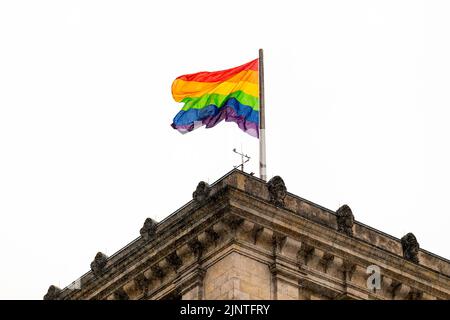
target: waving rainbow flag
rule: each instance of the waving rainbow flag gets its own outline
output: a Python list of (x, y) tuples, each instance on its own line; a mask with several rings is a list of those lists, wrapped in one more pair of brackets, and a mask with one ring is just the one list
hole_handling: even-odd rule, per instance
[(180, 76), (176, 78), (172, 85), (172, 94), (175, 101), (184, 103), (182, 110), (177, 114), (173, 120), (172, 127), (180, 132), (184, 134), (204, 125), (210, 129), (223, 120), (227, 122), (234, 122), (245, 132), (255, 137), (259, 137), (259, 105), (258, 58), (241, 66), (221, 71), (211, 72), (202, 72)]

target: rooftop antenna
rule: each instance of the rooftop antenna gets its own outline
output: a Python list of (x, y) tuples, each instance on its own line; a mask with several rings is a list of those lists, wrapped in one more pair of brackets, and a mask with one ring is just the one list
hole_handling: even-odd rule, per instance
[(250, 161), (251, 158), (248, 155), (243, 153), (242, 150), (242, 146), (241, 148), (241, 152), (238, 152), (235, 147), (233, 150), (233, 152), (241, 156), (241, 164), (239, 165), (234, 166), (234, 168), (239, 168), (240, 166), (241, 171), (244, 171), (244, 164)]

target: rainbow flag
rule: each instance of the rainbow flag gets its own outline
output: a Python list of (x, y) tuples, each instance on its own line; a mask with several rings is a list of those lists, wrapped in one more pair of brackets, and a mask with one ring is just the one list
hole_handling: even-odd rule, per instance
[(175, 101), (185, 103), (173, 120), (172, 127), (180, 132), (184, 134), (202, 126), (209, 128), (213, 127), (223, 120), (227, 122), (234, 122), (245, 132), (255, 137), (259, 137), (259, 87), (258, 68), (259, 60), (256, 59), (241, 66), (221, 71), (211, 72), (202, 72), (180, 76), (176, 78), (172, 85), (172, 94)]

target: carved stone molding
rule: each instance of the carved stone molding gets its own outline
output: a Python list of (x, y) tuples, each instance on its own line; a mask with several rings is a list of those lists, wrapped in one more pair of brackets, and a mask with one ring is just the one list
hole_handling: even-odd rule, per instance
[(311, 300), (311, 291), (308, 287), (308, 285), (306, 281), (302, 278), (301, 277), (298, 281), (298, 284), (299, 298), (305, 300)]
[(354, 215), (353, 215), (352, 211), (348, 205), (343, 205), (336, 211), (337, 221), (338, 231), (344, 233), (349, 236), (353, 236)]
[(183, 263), (181, 258), (180, 258), (176, 252), (172, 252), (171, 254), (166, 257), (166, 259), (170, 266), (176, 271), (181, 267)]
[(401, 243), (403, 251), (403, 257), (407, 260), (415, 263), (419, 263), (418, 255), (419, 249), (419, 244), (416, 238), (413, 233), (409, 233), (407, 234), (401, 238)]
[(356, 270), (356, 264), (350, 261), (344, 261), (341, 268), (343, 272), (344, 280), (345, 281), (351, 281), (354, 273)]
[(423, 292), (416, 290), (411, 290), (408, 295), (408, 299), (411, 300), (422, 300), (423, 298)]
[(129, 296), (128, 295), (123, 288), (120, 288), (114, 292), (114, 299), (117, 300), (129, 300)]
[(93, 260), (90, 265), (91, 269), (91, 270), (94, 274), (94, 275), (98, 277), (102, 275), (104, 271), (105, 265), (106, 267), (108, 257), (103, 253), (102, 252), (98, 252)]
[(150, 280), (142, 273), (138, 275), (137, 275), (134, 280), (136, 287), (139, 291), (140, 290), (145, 296), (148, 291), (150, 283)]
[(279, 253), (281, 253), (286, 242), (287, 238), (285, 235), (279, 234), (273, 234), (272, 238), (272, 242), (274, 254)]
[(259, 237), (262, 232), (263, 232), (264, 228), (265, 227), (259, 226), (261, 225), (254, 224), (253, 228), (251, 232), (252, 240), (253, 238), (253, 243), (256, 244)]
[(220, 239), (220, 237), (219, 233), (214, 230), (214, 228), (210, 228), (205, 231), (207, 238), (208, 244), (212, 244), (216, 245), (218, 240)]
[(337, 293), (333, 299), (334, 300), (353, 300), (349, 294), (347, 293)]
[[(354, 226), (354, 237), (346, 236), (351, 229), (345, 220), (339, 231), (336, 221), (347, 216), (341, 213), (352, 210), (340, 208), (338, 217), (332, 212), (301, 198), (289, 194), (283, 197), (285, 208), (275, 207), (276, 200), (273, 195), (269, 204), (268, 183), (238, 172), (238, 176), (228, 177), (212, 187), (204, 205), (199, 205), (193, 200), (160, 223), (147, 219), (141, 226), (140, 237), (123, 248), (111, 259), (99, 252), (91, 265), (92, 272), (82, 276), (79, 289), (73, 291), (69, 288), (48, 290), (45, 299), (166, 299), (175, 290), (180, 290), (183, 299), (217, 298), (250, 299), (270, 299), (274, 297), (272, 290), (276, 290), (280, 299), (297, 298), (328, 299), (340, 296), (355, 299), (447, 299), (448, 295), (446, 280), (450, 267), (448, 261), (419, 250), (420, 265), (415, 265), (402, 258), (402, 254), (410, 250), (406, 245), (401, 252), (399, 240), (362, 225)], [(371, 290), (368, 286), (367, 266), (380, 265), (381, 289)], [(221, 198), (214, 202), (217, 192), (228, 183), (229, 187), (226, 199)], [(199, 274), (196, 268), (205, 268)], [(394, 278), (401, 283), (392, 283)], [(145, 237), (152, 240), (144, 242)]]
[[(276, 262), (269, 264), (269, 271), (272, 275), (273, 276), (275, 275), (276, 276), (279, 271), (279, 268)], [(271, 280), (277, 280), (275, 279), (277, 278), (273, 279)]]
[(283, 180), (280, 176), (275, 176), (267, 182), (267, 185), (270, 199), (268, 200), (276, 206), (283, 207), (284, 205), (284, 200), (287, 194), (287, 189)]
[(158, 279), (162, 279), (165, 275), (165, 273), (163, 269), (158, 265), (151, 266), (152, 276)]
[(179, 300), (181, 298), (182, 294), (181, 295), (182, 289), (179, 287), (175, 287), (174, 289), (167, 294), (161, 299), (166, 300)]
[(195, 191), (193, 193), (193, 200), (200, 204), (204, 203), (208, 198), (210, 194), (211, 189), (209, 185), (205, 182), (204, 181), (200, 181), (197, 186)]
[(410, 287), (404, 284), (399, 281), (392, 279), (390, 286), (389, 286), (387, 291), (391, 294), (392, 298), (393, 299), (397, 299), (397, 300), (406, 298), (410, 292)]
[(199, 259), (202, 257), (204, 250), (205, 249), (203, 244), (197, 239), (194, 239), (188, 243), (188, 245), (190, 249), (196, 258)]
[(302, 242), (299, 250), (297, 255), (299, 264), (302, 265), (307, 265), (309, 260), (313, 256), (315, 249), (314, 247), (304, 242)]
[(61, 289), (53, 285), (49, 286), (48, 290), (44, 297), (44, 300), (59, 300), (59, 296), (61, 292)]
[(179, 296), (183, 297), (187, 293), (193, 290), (196, 292), (192, 295), (189, 295), (189, 299), (196, 300), (204, 300), (204, 279), (206, 274), (206, 270), (198, 264), (190, 273), (187, 277), (179, 277), (174, 280), (173, 283), (174, 286), (179, 289)]
[(324, 272), (326, 273), (330, 264), (332, 263), (334, 259), (334, 255), (329, 253), (324, 253), (320, 260), (319, 259), (319, 263), (323, 268)]
[(157, 222), (150, 218), (147, 218), (144, 223), (142, 228), (140, 230), (140, 234), (143, 239), (146, 240), (152, 239), (156, 233), (157, 223)]
[(402, 285), (401, 282), (398, 281), (394, 279), (390, 279), (390, 283), (387, 289), (387, 292), (390, 293), (392, 300), (395, 296), (395, 294), (398, 288)]
[(230, 230), (231, 232), (235, 233), (238, 227), (241, 226), (244, 221), (244, 219), (238, 216), (232, 215), (227, 217), (226, 217), (224, 221), (226, 225)]
[(213, 194), (209, 196), (209, 199), (214, 202), (218, 201), (220, 200), (226, 196), (229, 189), (228, 186), (225, 186), (218, 190)]

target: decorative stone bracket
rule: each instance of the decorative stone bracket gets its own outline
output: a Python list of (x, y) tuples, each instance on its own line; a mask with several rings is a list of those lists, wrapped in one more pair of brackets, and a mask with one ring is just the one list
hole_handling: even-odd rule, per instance
[(307, 265), (310, 258), (313, 256), (315, 249), (314, 247), (304, 242), (302, 242), (300, 248), (298, 252), (298, 261), (300, 265)]
[(148, 291), (149, 286), (150, 284), (150, 280), (144, 275), (146, 274), (141, 273), (134, 279), (135, 287), (143, 293), (144, 295), (145, 296)]
[(388, 287), (388, 292), (390, 292), (392, 299), (396, 299), (397, 300), (406, 298), (410, 291), (410, 287), (396, 280), (391, 280), (391, 282)]
[(334, 259), (334, 255), (329, 253), (324, 253), (322, 257), (320, 258), (319, 263), (322, 266), (325, 273), (327, 272), (328, 268), (333, 261)]
[(229, 215), (231, 216), (226, 217), (224, 221), (226, 226), (228, 227), (230, 232), (234, 235), (239, 227), (243, 224), (244, 220), (244, 219), (238, 216), (234, 215)]
[(350, 261), (346, 260), (344, 260), (342, 265), (341, 268), (341, 269), (343, 273), (344, 281), (347, 282), (351, 281), (354, 274), (356, 270), (357, 265), (354, 263)]
[(261, 225), (254, 224), (253, 228), (251, 232), (252, 240), (253, 238), (253, 244), (256, 244), (259, 237), (264, 230), (264, 227), (260, 226)]
[(114, 292), (114, 299), (117, 300), (129, 300), (129, 296), (128, 295), (123, 288), (120, 288)]
[(174, 252), (172, 252), (166, 259), (169, 264), (174, 270), (175, 272), (181, 267), (183, 263), (181, 258), (178, 255), (176, 251)]
[(205, 249), (203, 244), (197, 239), (194, 239), (188, 243), (189, 248), (191, 249), (196, 259), (200, 259), (202, 257), (204, 249)]
[(275, 233), (272, 237), (273, 250), (274, 254), (281, 253), (286, 242), (287, 238), (285, 235)]
[(151, 270), (152, 274), (153, 277), (158, 279), (162, 279), (165, 275), (166, 274), (164, 270), (163, 269), (159, 264), (155, 264), (157, 265), (152, 266)]

